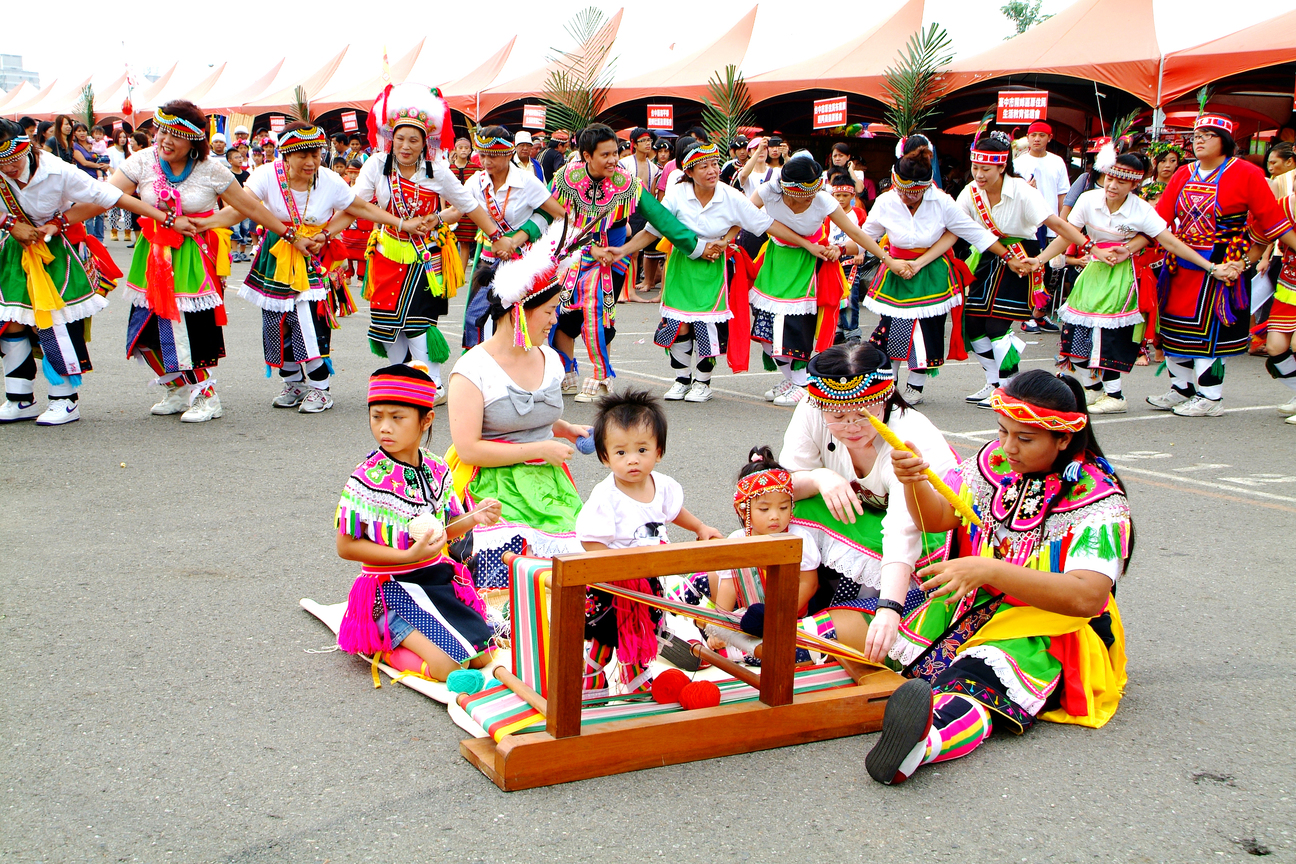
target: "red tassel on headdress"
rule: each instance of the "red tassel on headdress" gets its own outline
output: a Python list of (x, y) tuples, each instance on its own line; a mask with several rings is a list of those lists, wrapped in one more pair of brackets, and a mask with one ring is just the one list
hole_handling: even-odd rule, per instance
[(378, 652), (388, 652), (392, 650), (390, 633), (384, 626), (384, 632), (380, 632), (373, 614), (375, 602), (381, 597), (384, 619), (387, 608), (379, 587), (382, 578), (373, 576), (361, 576), (356, 579), (349, 594), (347, 608), (338, 633), (338, 645), (344, 652), (371, 654)]
[[(385, 125), (387, 119), (386, 112), (388, 98), (393, 85), (389, 83), (382, 90), (367, 118), (367, 128), (370, 146), (377, 152), (382, 152), (386, 149), (382, 144), (382, 140), (378, 130), (381, 125)], [(378, 116), (381, 111), (381, 117)]]
[(440, 148), (447, 151), (452, 150), (455, 142), (455, 137), (450, 106), (439, 89), (434, 87), (431, 92), (443, 101), (444, 113), (441, 125), (440, 133)]

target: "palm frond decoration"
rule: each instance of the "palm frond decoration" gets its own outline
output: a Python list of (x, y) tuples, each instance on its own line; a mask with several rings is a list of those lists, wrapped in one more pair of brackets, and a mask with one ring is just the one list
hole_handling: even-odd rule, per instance
[(1209, 85), (1205, 85), (1198, 90), (1196, 95), (1199, 109), (1199, 116), (1206, 113), (1209, 101), (1214, 92)]
[(556, 65), (549, 73), (543, 85), (542, 101), (546, 106), (546, 131), (563, 128), (575, 132), (593, 123), (602, 111), (614, 74), (615, 58), (610, 58), (611, 40), (600, 39), (601, 32), (608, 22), (602, 10), (590, 5), (574, 15), (565, 28), (576, 46), (569, 50), (554, 48), (549, 60)]
[(77, 112), (88, 128), (92, 128), (95, 124), (95, 98), (92, 84), (86, 84), (81, 91), (80, 99), (77, 104)]
[(304, 122), (309, 122), (311, 121), (308, 95), (303, 86), (299, 85), (294, 90), (294, 102), (290, 112), (292, 117), (297, 120)]
[(897, 62), (886, 70), (883, 91), (889, 106), (884, 114), (884, 119), (901, 139), (930, 127), (926, 125), (935, 112), (935, 107), (945, 90), (941, 72), (953, 59), (950, 39), (946, 31), (936, 22), (912, 35)]
[(708, 82), (708, 94), (702, 112), (702, 127), (707, 130), (713, 142), (719, 145), (722, 152), (726, 151), (727, 145), (739, 135), (741, 127), (754, 125), (755, 118), (751, 108), (751, 98), (743, 76), (733, 64), (726, 66), (722, 73), (718, 70)]

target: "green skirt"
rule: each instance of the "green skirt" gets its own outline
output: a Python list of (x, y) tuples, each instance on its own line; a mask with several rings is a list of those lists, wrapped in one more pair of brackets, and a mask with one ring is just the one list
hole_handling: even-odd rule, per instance
[(1132, 261), (1128, 260), (1114, 266), (1098, 261), (1091, 261), (1079, 275), (1065, 304), (1059, 311), (1059, 317), (1065, 322), (1084, 326), (1111, 329), (1142, 323), (1143, 317), (1139, 310), (1138, 288)]
[(865, 307), (880, 315), (912, 319), (932, 317), (945, 313), (962, 302), (948, 259), (943, 256), (926, 266), (911, 279), (906, 280), (890, 272), (885, 266), (879, 267), (873, 282), (862, 302)]
[[(63, 324), (89, 317), (107, 305), (107, 300), (96, 292), (82, 262), (69, 248), (61, 234), (46, 243), (54, 259), (45, 268), (65, 305), (60, 309), (51, 311), (52, 323)], [(0, 243), (0, 322), (11, 321), (35, 327), (35, 312), (28, 289), (26, 271), (22, 268), (23, 245), (6, 233)]]
[(766, 243), (761, 256), (761, 265), (753, 285), (751, 303), (754, 308), (778, 314), (806, 314), (816, 312), (815, 277), (818, 260), (807, 251), (799, 247), (788, 247), (771, 241)]
[(724, 277), (726, 264), (724, 260), (708, 261), (690, 258), (681, 250), (673, 248), (668, 259), (661, 299), (662, 316), (682, 321), (716, 321), (727, 320), (730, 316), (728, 308)]
[(505, 466), (480, 468), (466, 488), (472, 502), (493, 498), (502, 503), (501, 519), (493, 525), (475, 527), (473, 535), (474, 553), (477, 557), (476, 577), (479, 588), (502, 588), (508, 585), (508, 569), (500, 557), (507, 551), (545, 557), (582, 551), (583, 547), (576, 538), (575, 525), (582, 503), (573, 481), (564, 466), (525, 463)]
[[(180, 247), (171, 249), (171, 261), (174, 279), (174, 293), (178, 309), (183, 312), (196, 312), (209, 310), (223, 305), (223, 299), (213, 263), (208, 262), (196, 239), (186, 237)], [(133, 305), (145, 306), (142, 296), (147, 294), (147, 266), (152, 244), (142, 235), (137, 243), (127, 276), (128, 289), (142, 295)], [(202, 235), (207, 243), (206, 235)]]

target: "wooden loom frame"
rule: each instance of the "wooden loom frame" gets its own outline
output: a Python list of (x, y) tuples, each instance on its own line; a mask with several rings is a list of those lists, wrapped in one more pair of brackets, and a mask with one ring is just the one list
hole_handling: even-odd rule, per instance
[[(890, 670), (880, 669), (860, 675), (855, 686), (794, 695), (796, 596), (801, 557), (801, 538), (778, 535), (565, 555), (553, 558), (548, 693), (541, 697), (509, 674), (507, 684), (546, 717), (546, 731), (504, 736), (497, 744), (491, 737), (461, 740), (460, 753), (504, 791), (515, 791), (669, 765), (866, 733), (880, 729), (887, 699), (905, 679)], [(598, 724), (582, 731), (581, 705), (584, 656), (585, 587), (594, 583), (754, 566), (766, 569), (766, 603), (759, 700)]]

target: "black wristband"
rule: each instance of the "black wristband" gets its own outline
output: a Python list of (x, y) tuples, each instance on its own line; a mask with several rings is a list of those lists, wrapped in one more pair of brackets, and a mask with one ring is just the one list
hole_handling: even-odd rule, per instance
[(894, 612), (903, 617), (904, 613), (904, 607), (902, 603), (893, 600), (878, 598), (876, 606), (876, 611), (889, 610)]

